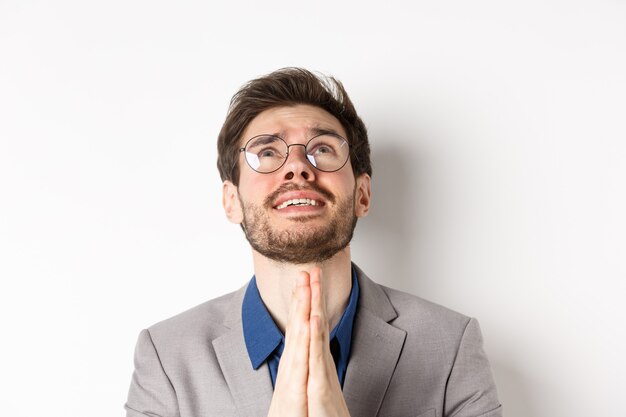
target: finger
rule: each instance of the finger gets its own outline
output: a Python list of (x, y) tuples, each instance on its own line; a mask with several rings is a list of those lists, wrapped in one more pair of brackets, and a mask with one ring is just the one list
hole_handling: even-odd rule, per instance
[(319, 329), (321, 332), (321, 337), (328, 342), (328, 321), (322, 285), (322, 281), (321, 270), (318, 268), (314, 268), (311, 272), (310, 276), (311, 294), (311, 310), (310, 317), (314, 316), (318, 317), (319, 323)]
[(309, 362), (309, 382), (319, 383), (322, 381), (328, 381), (329, 375), (334, 374), (335, 366), (330, 350), (329, 333), (329, 326), (323, 293), (322, 282), (322, 276), (320, 268), (315, 268), (310, 272), (311, 296), (310, 335)]
[(315, 315), (324, 318), (325, 316), (325, 309), (322, 285), (321, 270), (318, 268), (314, 268), (310, 274), (311, 298), (311, 316)]
[(324, 368), (323, 364), (326, 352), (325, 351), (326, 344), (322, 328), (322, 322), (319, 316), (311, 316), (310, 323), (310, 336), (309, 359), (309, 365), (310, 373), (318, 372)]
[(319, 316), (312, 316), (310, 320), (310, 343), (308, 365), (307, 392), (309, 399), (309, 406), (313, 402), (318, 401), (330, 392), (342, 392), (339, 384), (335, 365), (328, 344), (324, 335), (324, 324)]
[[(306, 294), (301, 290), (304, 290), (306, 293), (306, 288), (310, 288), (310, 277), (308, 273), (301, 271), (298, 275), (294, 281), (294, 287), (293, 285), (291, 296), (292, 294), (288, 315), (288, 325), (292, 323), (298, 316), (298, 313), (302, 319), (304, 313), (302, 310), (303, 307), (306, 311), (306, 305), (299, 305), (300, 300), (307, 302), (311, 299), (309, 296), (307, 300)], [(308, 319), (308, 315), (306, 318)]]
[(285, 348), (282, 355), (279, 367), (279, 375), (283, 373), (293, 374), (294, 378), (300, 380), (306, 377), (308, 366), (308, 356), (310, 333), (309, 323), (310, 307), (310, 286), (309, 275), (306, 273), (301, 273), (297, 278), (296, 283), (296, 287), (292, 295), (292, 299), (290, 309), (290, 315), (285, 334)]
[(292, 297), (288, 321), (285, 334), (287, 344), (290, 338), (298, 338), (298, 336), (302, 336), (304, 330), (308, 331), (308, 321), (310, 316), (311, 302), (311, 298), (310, 279), (309, 274), (305, 272), (300, 272), (296, 280), (296, 286), (292, 294)]
[(315, 268), (310, 272), (311, 296), (310, 335), (309, 372), (320, 375), (328, 368), (327, 360), (333, 357), (330, 355), (329, 336), (329, 328), (322, 285), (322, 274), (320, 268)]
[(310, 323), (310, 343), (308, 363), (307, 392), (310, 401), (314, 401), (317, 397), (316, 393), (324, 389), (327, 379), (326, 370), (327, 366), (324, 362), (325, 355), (323, 347), (324, 345), (319, 316), (311, 316)]

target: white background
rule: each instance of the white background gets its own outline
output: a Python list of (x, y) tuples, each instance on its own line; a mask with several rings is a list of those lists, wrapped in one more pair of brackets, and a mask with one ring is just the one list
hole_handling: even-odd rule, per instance
[(334, 75), (343, 81), (369, 129), (374, 164), (372, 213), (358, 225), (353, 248), (354, 259), (377, 281), (421, 296), (479, 319), (507, 417), (555, 417), (624, 416), (626, 317), (626, 126), (626, 4), (622, 1), (597, 0), (373, 2), (279, 2), (140, 1), (0, 0), (0, 413), (4, 416), (121, 416), (132, 371), (132, 353), (140, 329), (244, 284), (252, 274), (249, 249), (239, 228), (227, 222), (221, 209), (220, 182), (216, 168), (216, 138), (232, 94), (247, 80), (285, 66), (302, 66)]

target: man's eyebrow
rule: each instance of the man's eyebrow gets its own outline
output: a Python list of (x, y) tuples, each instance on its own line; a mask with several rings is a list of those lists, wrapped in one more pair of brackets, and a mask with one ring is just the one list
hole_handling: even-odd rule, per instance
[(273, 142), (278, 135), (274, 134), (275, 135), (261, 135), (251, 139), (251, 140), (254, 139), (254, 144), (257, 145), (264, 145)]
[[(314, 127), (307, 128), (308, 135), (310, 138), (321, 135), (327, 134), (331, 134), (335, 135), (342, 136), (337, 130), (329, 127), (314, 126)], [(264, 138), (264, 142), (259, 144), (267, 143), (270, 139), (271, 136), (278, 137), (284, 139), (287, 134), (285, 131), (278, 131), (276, 132), (270, 133), (258, 136), (269, 136), (266, 138)], [(258, 137), (257, 141), (261, 139)]]
[(341, 136), (336, 130), (331, 128), (317, 127), (313, 127), (307, 130), (310, 132), (311, 136), (316, 136), (326, 134), (330, 134), (337, 135)]

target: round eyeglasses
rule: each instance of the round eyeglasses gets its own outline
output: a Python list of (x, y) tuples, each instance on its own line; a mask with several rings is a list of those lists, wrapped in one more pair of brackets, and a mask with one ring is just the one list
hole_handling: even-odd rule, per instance
[(313, 167), (324, 172), (333, 172), (342, 168), (346, 163), (349, 157), (349, 145), (346, 139), (333, 133), (323, 133), (312, 138), (305, 144), (296, 144), (288, 145), (281, 137), (270, 135), (260, 135), (252, 138), (239, 151), (244, 153), (247, 164), (256, 172), (265, 174), (275, 172), (284, 165), (289, 155), (289, 148), (295, 146), (304, 146), (306, 158)]

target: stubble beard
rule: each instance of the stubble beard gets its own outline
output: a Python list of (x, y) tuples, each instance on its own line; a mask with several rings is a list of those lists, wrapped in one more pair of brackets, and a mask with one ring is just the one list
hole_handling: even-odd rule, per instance
[(272, 226), (267, 210), (272, 210), (269, 197), (265, 204), (266, 209), (258, 205), (250, 203), (245, 203), (240, 199), (243, 210), (243, 217), (242, 228), (252, 248), (264, 256), (277, 262), (295, 264), (320, 263), (330, 258), (348, 246), (352, 238), (357, 221), (354, 211), (354, 193), (348, 198), (338, 201), (335, 212), (330, 220), (326, 224), (319, 226), (309, 226), (305, 224), (316, 216), (301, 216), (291, 219), (295, 224), (293, 229), (278, 230)]

